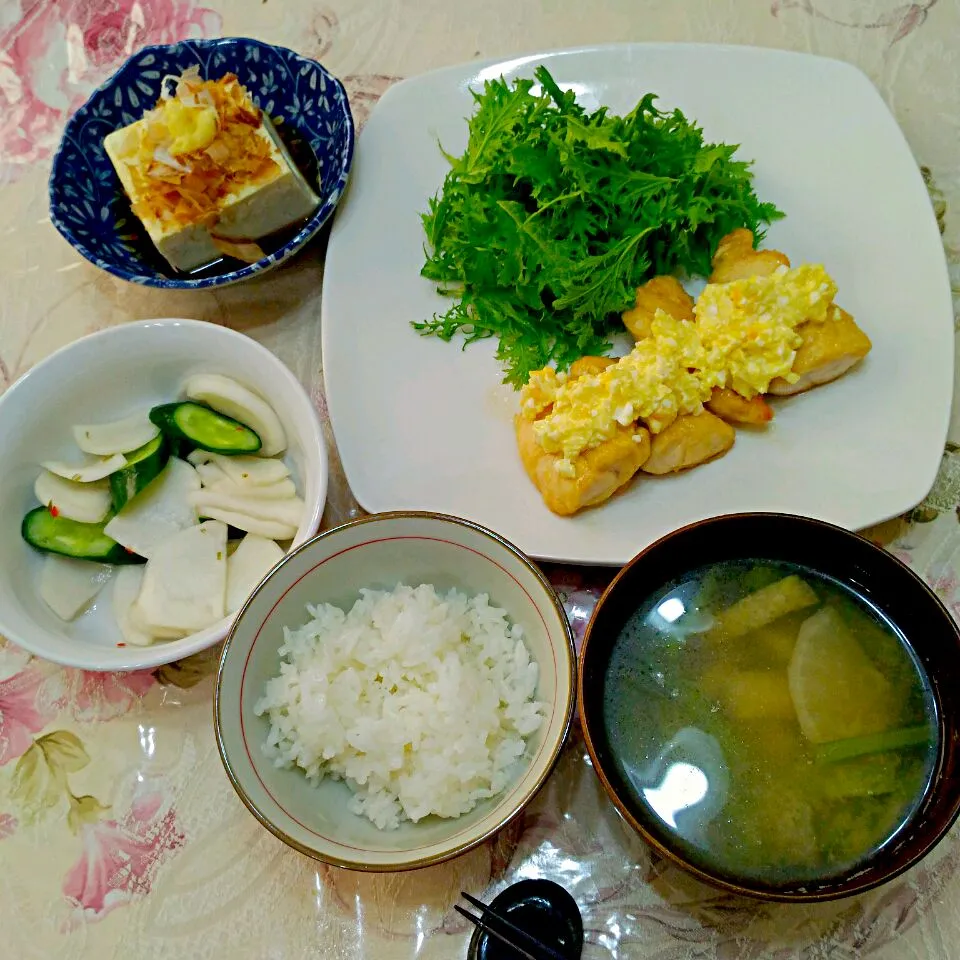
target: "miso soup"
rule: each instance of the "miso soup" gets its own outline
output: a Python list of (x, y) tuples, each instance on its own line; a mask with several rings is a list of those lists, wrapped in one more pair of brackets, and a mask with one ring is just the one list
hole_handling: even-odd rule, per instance
[(605, 678), (603, 713), (607, 736), (621, 773), (664, 831), (678, 836), (690, 861), (712, 872), (742, 877), (772, 886), (788, 886), (844, 873), (892, 840), (920, 802), (929, 783), (937, 751), (936, 708), (927, 680), (907, 642), (881, 614), (843, 585), (807, 569), (768, 561), (740, 561), (698, 569), (658, 591), (626, 623), (615, 643)]

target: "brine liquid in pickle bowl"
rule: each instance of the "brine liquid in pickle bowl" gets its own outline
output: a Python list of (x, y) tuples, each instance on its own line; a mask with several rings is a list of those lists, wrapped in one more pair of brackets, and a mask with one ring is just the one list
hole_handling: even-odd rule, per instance
[(619, 773), (645, 805), (659, 832), (671, 835), (691, 864), (709, 873), (770, 888), (798, 887), (847, 874), (897, 840), (929, 788), (938, 750), (937, 708), (927, 677), (906, 639), (877, 609), (837, 580), (796, 564), (746, 559), (699, 567), (656, 590), (628, 619), (614, 642), (606, 671), (603, 722)]

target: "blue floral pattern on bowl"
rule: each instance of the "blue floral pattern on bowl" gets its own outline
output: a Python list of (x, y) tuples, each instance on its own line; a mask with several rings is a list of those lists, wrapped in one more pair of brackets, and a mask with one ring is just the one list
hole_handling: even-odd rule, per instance
[[(135, 53), (69, 120), (53, 162), (49, 185), (51, 219), (58, 230), (86, 260), (127, 281), (154, 287), (195, 289), (226, 285), (262, 273), (293, 255), (320, 230), (333, 212), (345, 188), (354, 150), (354, 124), (344, 86), (318, 63), (286, 49), (246, 38), (225, 38), (213, 40), (187, 40), (165, 46), (148, 46)], [(216, 79), (233, 72), (261, 109), (270, 116), (296, 162), (322, 200), (318, 209), (291, 235), (282, 235), (280, 245), (265, 247), (266, 255), (256, 263), (224, 269), (222, 265), (193, 274), (176, 274), (156, 250), (130, 206), (102, 143), (109, 132), (138, 120), (158, 100), (164, 76), (177, 75), (197, 64), (201, 77)]]

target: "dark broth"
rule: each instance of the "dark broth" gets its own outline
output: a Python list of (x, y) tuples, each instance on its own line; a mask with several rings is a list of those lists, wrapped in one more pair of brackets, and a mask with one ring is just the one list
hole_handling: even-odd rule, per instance
[(678, 835), (690, 860), (712, 872), (780, 887), (845, 873), (891, 840), (920, 803), (930, 779), (937, 750), (936, 709), (928, 682), (907, 642), (876, 610), (843, 585), (805, 568), (766, 561), (741, 561), (698, 569), (663, 588), (633, 614), (616, 640), (605, 678), (603, 723), (620, 774), (655, 815), (663, 831)]

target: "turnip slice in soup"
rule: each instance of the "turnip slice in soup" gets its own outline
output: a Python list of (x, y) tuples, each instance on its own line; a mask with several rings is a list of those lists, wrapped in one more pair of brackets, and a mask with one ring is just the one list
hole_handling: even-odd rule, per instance
[(79, 448), (89, 454), (101, 456), (132, 451), (144, 445), (158, 435), (160, 429), (150, 421), (147, 412), (145, 411), (121, 420), (97, 425), (75, 425), (72, 429), (74, 437)]
[(145, 568), (142, 586), (135, 607), (149, 632), (163, 636), (174, 632), (191, 633), (208, 627), (224, 617), (226, 612), (227, 526), (220, 521), (206, 521), (183, 530), (157, 545)]
[(66, 621), (73, 620), (86, 608), (109, 580), (114, 570), (111, 565), (76, 559), (52, 554), (47, 554), (44, 559), (39, 584), (40, 596), (56, 615)]
[(200, 490), (200, 480), (195, 470), (187, 462), (171, 457), (162, 472), (142, 491), (126, 504), (123, 508), (105, 527), (106, 533), (129, 550), (150, 559), (158, 545), (179, 532), (195, 525), (198, 519), (196, 511), (190, 501), (190, 495)]
[(43, 461), (41, 466), (62, 478), (76, 482), (87, 483), (101, 480), (123, 467), (127, 459), (121, 454), (117, 453), (111, 456), (94, 456), (88, 455), (82, 460), (78, 462), (56, 461)]
[(140, 646), (150, 645), (154, 639), (135, 615), (134, 604), (140, 592), (145, 568), (139, 565), (121, 566), (113, 580), (112, 610), (124, 641), (129, 644)]
[(98, 523), (104, 520), (110, 512), (111, 502), (110, 490), (106, 480), (84, 483), (67, 480), (47, 470), (43, 470), (37, 478), (34, 485), (34, 493), (40, 503), (56, 510), (59, 515), (83, 523)]
[(226, 604), (228, 613), (234, 613), (239, 609), (262, 579), (285, 554), (283, 550), (272, 540), (249, 533), (228, 558), (227, 570)]

